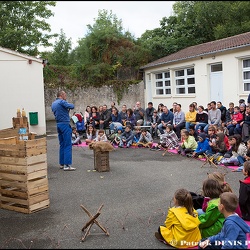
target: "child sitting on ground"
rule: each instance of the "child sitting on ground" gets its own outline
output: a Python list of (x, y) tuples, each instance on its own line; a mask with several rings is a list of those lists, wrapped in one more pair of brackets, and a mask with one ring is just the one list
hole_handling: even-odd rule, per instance
[(97, 136), (97, 131), (93, 125), (91, 124), (90, 123), (87, 127), (86, 133), (86, 137), (87, 137), (85, 141), (87, 145), (94, 141)]
[[(233, 193), (232, 189), (228, 182), (225, 181), (225, 174), (224, 174), (220, 172), (211, 172), (213, 173), (208, 173), (208, 178), (213, 180), (218, 181), (219, 184), (221, 188), (222, 192), (231, 192)], [(212, 199), (209, 197), (204, 197), (204, 202), (203, 200), (202, 208), (201, 209), (197, 209), (197, 211), (199, 215), (203, 213), (205, 213), (209, 199), (210, 200)], [(241, 218), (242, 216), (242, 214), (239, 206), (238, 206), (235, 211)]]
[(194, 210), (192, 201), (192, 197), (189, 191), (185, 189), (178, 189), (174, 195), (174, 207), (170, 208), (167, 215), (164, 225), (158, 227), (158, 232), (155, 232), (155, 237), (162, 242), (170, 245), (177, 248), (185, 248), (197, 246), (201, 238), (199, 227), (199, 223), (200, 224), (196, 210)]
[(133, 133), (134, 134), (133, 141), (134, 142), (132, 142), (134, 146), (137, 146), (137, 144), (140, 138), (141, 134), (141, 127), (140, 126), (136, 126)]
[(149, 133), (146, 129), (142, 129), (141, 132), (141, 133), (138, 143), (137, 142), (138, 147), (140, 147), (151, 148), (153, 144), (153, 140), (151, 135), (150, 132)]
[(106, 135), (104, 129), (100, 129), (98, 132), (98, 134), (96, 138), (95, 137), (94, 141), (101, 141), (108, 142), (107, 136)]
[(121, 137), (120, 144), (119, 142), (119, 147), (122, 148), (125, 146), (127, 147), (125, 148), (129, 148), (132, 144), (134, 135), (131, 129), (131, 126), (130, 125), (126, 125), (125, 130), (122, 134)]
[(200, 224), (199, 226), (201, 233), (202, 238), (209, 237), (218, 233), (219, 233), (223, 225), (224, 219), (224, 217), (218, 209), (219, 197), (222, 192), (223, 192), (220, 185), (218, 181), (211, 179), (208, 178), (203, 182), (202, 193), (204, 197), (209, 197), (210, 199), (208, 202), (207, 207), (205, 211), (205, 213), (199, 215)]
[(242, 214), (242, 218), (245, 220), (250, 221), (250, 161), (245, 161), (243, 167), (244, 165), (243, 173), (245, 177), (245, 179), (244, 180), (240, 180), (239, 199), (239, 203)]
[(242, 161), (237, 169), (233, 169), (232, 172), (241, 172), (243, 169), (244, 168), (243, 165), (245, 161), (249, 161), (250, 159), (250, 138), (247, 142), (247, 150), (246, 155), (243, 156), (242, 160), (244, 161), (242, 164)]
[(199, 244), (199, 249), (203, 248), (210, 249), (248, 249), (248, 243), (247, 239), (246, 234), (250, 232), (250, 228), (242, 218), (241, 218), (234, 212), (238, 204), (238, 199), (236, 195), (230, 192), (223, 192), (220, 196), (218, 207), (219, 211), (224, 215), (225, 219), (221, 232), (215, 235), (213, 235), (206, 239), (203, 239)]
[(161, 141), (157, 145), (152, 147), (151, 149), (154, 150), (161, 150), (163, 148), (167, 150), (168, 149), (175, 149), (179, 147), (179, 140), (174, 130), (173, 129), (173, 125), (169, 124), (166, 127), (165, 131), (164, 129), (164, 134), (162, 134), (160, 135)]
[[(240, 165), (244, 163), (244, 158), (247, 152), (247, 148), (245, 144), (245, 143), (242, 142), (242, 139), (240, 135), (239, 134), (235, 134), (231, 136), (229, 136), (229, 142), (231, 146), (230, 151), (229, 149), (220, 162), (226, 166), (235, 165), (235, 166)], [(230, 155), (229, 158), (225, 156)]]
[(200, 133), (198, 136), (198, 145), (194, 152), (192, 153), (192, 157), (202, 157), (202, 158), (204, 157), (204, 153), (206, 153), (206, 151), (211, 151), (211, 147), (210, 146), (207, 137), (206, 139), (206, 134), (204, 133)]
[(121, 137), (123, 130), (121, 126), (120, 126), (116, 128), (116, 133), (115, 131), (109, 139), (111, 140), (111, 144), (114, 145), (119, 145), (121, 138)]
[(72, 136), (71, 137), (72, 145), (78, 145), (82, 143), (80, 139), (80, 136), (78, 132), (77, 131), (76, 127), (73, 127), (72, 130)]
[(197, 143), (194, 137), (190, 135), (188, 131), (186, 130), (182, 130), (181, 132), (181, 136), (182, 140), (181, 144), (178, 148), (178, 153), (184, 156), (187, 154), (191, 153), (195, 152), (194, 151), (197, 147)]

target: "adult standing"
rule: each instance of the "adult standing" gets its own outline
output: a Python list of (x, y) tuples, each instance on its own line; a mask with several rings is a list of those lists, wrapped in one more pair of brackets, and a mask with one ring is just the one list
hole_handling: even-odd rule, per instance
[(51, 108), (56, 120), (59, 143), (60, 147), (59, 152), (59, 159), (60, 169), (62, 169), (65, 171), (71, 171), (76, 169), (71, 166), (72, 164), (72, 145), (71, 141), (72, 129), (70, 125), (70, 118), (69, 113), (70, 109), (74, 109), (74, 104), (70, 103), (69, 104), (66, 100), (67, 96), (65, 92), (65, 91), (62, 90), (57, 93), (57, 97), (55, 101), (52, 103)]

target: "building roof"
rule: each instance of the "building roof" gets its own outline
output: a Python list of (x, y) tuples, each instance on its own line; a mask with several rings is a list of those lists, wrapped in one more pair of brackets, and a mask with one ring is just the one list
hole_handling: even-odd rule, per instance
[(36, 61), (40, 63), (42, 63), (43, 60), (39, 58), (33, 57), (35, 56), (31, 56), (15, 51), (8, 48), (5, 48), (0, 46), (0, 51), (10, 54), (18, 56), (22, 58), (28, 59), (28, 60), (30, 59)]
[(193, 58), (225, 51), (241, 48), (246, 46), (250, 46), (250, 32), (245, 33), (229, 37), (218, 40), (197, 45), (186, 48), (162, 58), (156, 60), (145, 65), (140, 68), (143, 69), (155, 66), (166, 64), (171, 62), (175, 62), (180, 61), (186, 59)]

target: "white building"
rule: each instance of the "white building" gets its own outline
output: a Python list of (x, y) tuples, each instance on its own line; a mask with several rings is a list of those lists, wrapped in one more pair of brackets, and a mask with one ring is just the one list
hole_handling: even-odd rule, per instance
[(1, 95), (0, 102), (1, 106), (0, 115), (0, 129), (11, 128), (12, 126), (12, 118), (17, 116), (17, 108), (21, 109), (24, 108), (30, 124), (29, 128), (31, 132), (37, 133), (37, 135), (41, 135), (46, 134), (45, 106), (44, 97), (43, 63), (41, 59), (25, 55), (6, 48), (0, 47), (0, 91)]
[(157, 109), (158, 104), (162, 103), (171, 109), (173, 102), (181, 103), (183, 112), (188, 112), (189, 104), (196, 100), (198, 105), (202, 105), (206, 108), (209, 101), (221, 101), (224, 106), (228, 107), (230, 102), (234, 102), (235, 106), (239, 104), (239, 100), (244, 99), (247, 103), (247, 99), (250, 89), (250, 32), (198, 45), (189, 47), (167, 56), (159, 59), (141, 67), (144, 72), (145, 96), (145, 105), (151, 100)]

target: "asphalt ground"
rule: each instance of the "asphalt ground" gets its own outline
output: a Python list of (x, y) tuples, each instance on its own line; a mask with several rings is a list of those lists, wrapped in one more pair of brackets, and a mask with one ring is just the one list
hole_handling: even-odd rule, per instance
[[(0, 208), (0, 249), (127, 249), (174, 249), (165, 245), (157, 240), (154, 235), (160, 225), (164, 223), (174, 192), (181, 187), (198, 193), (201, 189), (203, 180), (207, 177), (207, 173), (214, 171), (220, 171), (225, 172), (225, 168), (220, 166), (216, 169), (211, 167), (207, 164), (202, 168), (202, 161), (177, 155), (168, 155), (162, 156), (162, 151), (153, 151), (143, 148), (119, 148), (109, 153), (110, 172), (94, 172), (94, 161), (93, 150), (86, 147), (73, 147), (73, 166), (77, 168), (76, 171), (64, 171), (59, 169), (58, 158), (58, 152), (59, 148), (55, 122), (51, 121), (47, 123), (47, 156), (50, 207), (31, 214), (25, 214)], [(108, 230), (109, 237), (94, 223), (89, 234), (82, 243), (81, 239), (86, 231), (82, 232), (82, 228), (90, 219), (80, 206), (86, 207), (91, 214), (95, 215), (98, 209), (103, 204), (102, 211), (97, 221)], [(243, 173), (227, 171), (226, 180), (231, 186), (234, 192), (238, 195), (239, 185), (239, 180), (243, 178)]]

